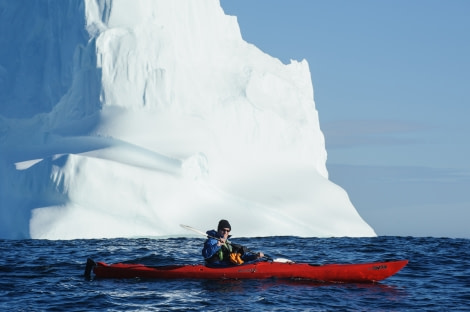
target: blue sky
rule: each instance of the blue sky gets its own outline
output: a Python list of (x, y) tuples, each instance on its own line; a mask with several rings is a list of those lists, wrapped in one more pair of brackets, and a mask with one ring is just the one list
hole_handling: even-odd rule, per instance
[(396, 0), (390, 1), (364, 0), (330, 0), (326, 1), (306, 0), (261, 1), (247, 0), (220, 0), (226, 14), (237, 15), (243, 38), (267, 53), (288, 64), (291, 59), (308, 61), (312, 77), (316, 106), (319, 113), (321, 127), (325, 135), (328, 155), (327, 165), (331, 180), (344, 188), (362, 217), (374, 228), (378, 235), (470, 237), (470, 121), (470, 1), (462, 0)]

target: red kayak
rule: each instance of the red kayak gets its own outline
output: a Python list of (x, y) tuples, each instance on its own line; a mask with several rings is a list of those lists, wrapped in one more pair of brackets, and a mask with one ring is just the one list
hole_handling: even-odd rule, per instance
[(409, 262), (407, 260), (354, 264), (333, 264), (317, 265), (300, 263), (259, 262), (235, 266), (214, 268), (200, 264), (194, 265), (178, 265), (156, 266), (148, 266), (140, 264), (128, 264), (124, 263), (108, 264), (101, 262), (94, 263), (90, 258), (87, 263), (86, 276), (90, 276), (91, 270), (99, 278), (141, 278), (164, 279), (265, 279), (269, 278), (290, 279), (305, 279), (323, 282), (342, 282), (346, 283), (355, 282), (374, 282), (382, 280), (393, 275), (403, 268)]

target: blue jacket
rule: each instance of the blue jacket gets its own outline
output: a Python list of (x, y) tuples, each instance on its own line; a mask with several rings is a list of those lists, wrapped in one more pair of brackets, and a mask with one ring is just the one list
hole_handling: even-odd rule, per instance
[[(218, 239), (215, 238), (221, 238), (217, 231), (213, 230), (210, 230), (205, 233), (210, 237), (205, 241), (204, 246), (202, 250), (202, 256), (203, 256), (205, 260), (207, 260), (213, 256), (220, 250), (221, 246), (218, 246)], [(229, 237), (231, 237), (230, 234)]]

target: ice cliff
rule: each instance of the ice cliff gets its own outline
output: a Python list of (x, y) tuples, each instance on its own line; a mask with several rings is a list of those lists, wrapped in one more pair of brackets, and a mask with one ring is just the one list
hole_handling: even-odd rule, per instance
[(16, 1), (0, 0), (0, 238), (35, 238), (56, 239), (192, 235), (178, 226), (182, 223), (202, 229), (213, 228), (221, 218), (230, 219), (235, 236), (295, 235), (300, 236), (375, 236), (374, 230), (362, 220), (343, 189), (328, 180), (325, 146), (313, 97), (313, 89), (307, 61), (293, 61), (286, 65), (243, 40), (235, 17), (225, 15), (218, 0), (138, 0), (84, 0)]

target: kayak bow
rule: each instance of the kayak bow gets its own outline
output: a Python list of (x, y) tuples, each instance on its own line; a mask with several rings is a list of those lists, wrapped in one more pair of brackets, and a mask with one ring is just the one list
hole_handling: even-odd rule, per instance
[(289, 279), (305, 279), (323, 282), (342, 282), (346, 283), (355, 282), (363, 283), (380, 281), (393, 275), (403, 268), (408, 262), (408, 260), (404, 260), (368, 263), (352, 264), (334, 264), (316, 265), (304, 263), (257, 262), (237, 266), (221, 267), (215, 268), (206, 266), (201, 264), (193, 265), (182, 265), (148, 266), (140, 264), (129, 264), (125, 263), (109, 264), (102, 262), (98, 262), (88, 259), (85, 272), (85, 276), (90, 277), (92, 270), (97, 278), (141, 278), (164, 279), (266, 279), (270, 278)]

